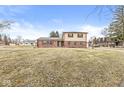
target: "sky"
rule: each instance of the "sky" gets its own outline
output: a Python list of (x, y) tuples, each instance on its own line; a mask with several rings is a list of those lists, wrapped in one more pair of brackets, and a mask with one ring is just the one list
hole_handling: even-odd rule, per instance
[(77, 31), (88, 32), (88, 39), (91, 37), (95, 36), (97, 37), (102, 36), (101, 34), (101, 30), (105, 27), (111, 22), (113, 14), (111, 10), (115, 8), (115, 6), (109, 6), (87, 5), (17, 5), (9, 6), (1, 5), (0, 8), (0, 21), (5, 20), (11, 20), (15, 22), (12, 25), (10, 30), (4, 31), (4, 33), (8, 34), (11, 38), (15, 38), (18, 36), (22, 36), (22, 38), (27, 39), (36, 39), (40, 37), (47, 37), (51, 31), (59, 31), (60, 35), (62, 32), (73, 31)]

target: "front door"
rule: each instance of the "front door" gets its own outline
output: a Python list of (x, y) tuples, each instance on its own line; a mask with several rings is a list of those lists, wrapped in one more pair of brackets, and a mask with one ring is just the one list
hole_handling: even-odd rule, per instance
[(61, 47), (61, 41), (57, 41), (57, 47)]

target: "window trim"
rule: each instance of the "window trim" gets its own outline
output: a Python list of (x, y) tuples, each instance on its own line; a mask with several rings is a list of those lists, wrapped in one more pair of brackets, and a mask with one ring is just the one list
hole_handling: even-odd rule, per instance
[[(84, 37), (83, 33), (79, 33), (77, 35), (78, 38), (83, 38)], [(81, 36), (79, 35), (81, 34)]]
[[(68, 33), (68, 37), (72, 38), (73, 37), (73, 33)], [(72, 36), (69, 36), (69, 34), (72, 34)]]

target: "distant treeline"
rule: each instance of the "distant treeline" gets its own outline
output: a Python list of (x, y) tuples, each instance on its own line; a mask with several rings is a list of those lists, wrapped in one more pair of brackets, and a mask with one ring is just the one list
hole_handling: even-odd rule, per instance
[(8, 45), (12, 42), (10, 37), (4, 34), (0, 34), (0, 42), (3, 44)]
[(9, 35), (4, 34), (0, 34), (0, 45), (7, 45), (14, 44), (18, 44), (19, 39), (18, 41), (18, 39), (13, 39), (8, 36)]

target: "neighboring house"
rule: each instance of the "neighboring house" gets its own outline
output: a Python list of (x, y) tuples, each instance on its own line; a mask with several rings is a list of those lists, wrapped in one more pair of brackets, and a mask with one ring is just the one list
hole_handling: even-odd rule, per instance
[(36, 41), (35, 40), (31, 40), (25, 39), (27, 40), (23, 40), (19, 45), (28, 46), (36, 46)]
[(87, 32), (63, 32), (62, 37), (63, 38), (53, 37), (41, 37), (37, 39), (37, 47), (40, 48), (47, 48), (48, 47), (52, 48), (55, 47), (53, 48), (59, 47), (74, 48), (87, 48)]

